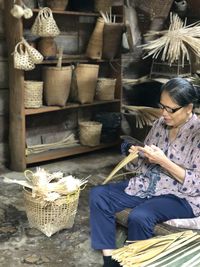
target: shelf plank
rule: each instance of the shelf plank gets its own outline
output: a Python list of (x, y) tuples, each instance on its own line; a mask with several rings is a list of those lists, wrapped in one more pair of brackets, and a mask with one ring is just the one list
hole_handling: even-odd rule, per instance
[(119, 103), (120, 101), (120, 99), (115, 99), (111, 101), (94, 101), (93, 103), (87, 104), (71, 103), (67, 103), (67, 105), (63, 107), (55, 106), (42, 106), (41, 108), (33, 109), (25, 109), (25, 114), (26, 116), (31, 115), (45, 113), (50, 112), (63, 110), (77, 108), (91, 107), (92, 106), (103, 105), (115, 103)]
[(90, 152), (98, 150), (115, 146), (119, 144), (119, 141), (117, 141), (112, 143), (106, 144), (101, 144), (97, 146), (93, 147), (79, 145), (77, 146), (59, 149), (50, 150), (45, 152), (34, 154), (26, 156), (26, 163), (29, 164), (45, 161), (61, 158), (74, 155)]
[[(97, 17), (101, 15), (97, 12), (86, 12), (70, 11), (60, 11), (52, 10), (52, 13), (55, 14), (67, 15), (78, 16), (92, 16)], [(35, 8), (35, 9), (32, 10), (33, 12), (38, 13), (40, 9)]]

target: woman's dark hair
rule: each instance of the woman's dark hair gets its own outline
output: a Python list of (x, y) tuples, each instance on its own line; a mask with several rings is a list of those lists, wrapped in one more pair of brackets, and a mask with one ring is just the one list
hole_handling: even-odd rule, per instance
[(178, 78), (173, 78), (171, 79), (165, 84), (161, 87), (161, 93), (165, 91), (165, 92), (169, 92), (168, 93), (173, 100), (175, 102), (180, 106), (184, 107), (191, 103), (195, 105), (198, 102), (199, 98), (198, 91), (192, 83), (187, 80), (183, 78), (177, 77)]

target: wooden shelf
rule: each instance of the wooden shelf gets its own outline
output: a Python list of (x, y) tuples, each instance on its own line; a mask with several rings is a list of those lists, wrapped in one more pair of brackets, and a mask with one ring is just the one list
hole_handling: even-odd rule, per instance
[[(88, 58), (84, 55), (65, 55), (67, 54), (63, 55), (62, 63), (86, 63), (90, 62), (92, 65), (92, 63), (96, 63), (111, 62), (116, 62), (120, 60), (118, 58), (110, 60), (104, 59), (90, 59)], [(56, 57), (49, 57), (49, 59), (46, 59), (42, 62), (37, 65), (40, 65), (57, 64), (58, 60)]]
[[(86, 12), (70, 11), (58, 11), (52, 10), (53, 13), (56, 14), (70, 15), (73, 16), (92, 16), (96, 17), (100, 16), (100, 14), (96, 12)], [(33, 9), (32, 11), (36, 13), (38, 13), (40, 9)]]
[(41, 108), (33, 109), (25, 109), (25, 115), (31, 115), (45, 113), (50, 112), (63, 110), (76, 108), (93, 107), (91, 106), (103, 105), (115, 103), (120, 103), (120, 99), (114, 99), (116, 100), (108, 101), (94, 101), (93, 103), (89, 104), (83, 104), (73, 103), (69, 103), (65, 106), (64, 107), (54, 106), (42, 106)]
[(119, 144), (119, 141), (117, 141), (112, 143), (106, 144), (101, 144), (97, 146), (93, 147), (79, 145), (72, 147), (65, 148), (59, 149), (50, 150), (45, 152), (34, 154), (33, 154), (26, 156), (26, 163), (29, 164), (56, 159), (69, 156), (76, 155), (82, 153), (92, 152), (93, 151), (111, 147), (115, 146)]

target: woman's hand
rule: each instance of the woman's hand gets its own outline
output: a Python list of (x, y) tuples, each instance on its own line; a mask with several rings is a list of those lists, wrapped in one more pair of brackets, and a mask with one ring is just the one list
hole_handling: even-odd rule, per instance
[(138, 150), (143, 152), (144, 156), (148, 158), (149, 162), (152, 163), (162, 165), (165, 160), (168, 159), (162, 150), (158, 147), (154, 145), (149, 146), (145, 145), (145, 147), (139, 147), (137, 148)]
[(133, 145), (129, 148), (128, 152), (131, 153), (138, 153), (139, 151), (139, 146), (135, 146)]

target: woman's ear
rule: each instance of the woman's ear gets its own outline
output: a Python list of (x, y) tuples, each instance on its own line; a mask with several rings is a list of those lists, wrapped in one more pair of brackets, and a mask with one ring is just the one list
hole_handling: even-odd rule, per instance
[(191, 102), (187, 107), (187, 114), (189, 115), (193, 110), (193, 104)]

